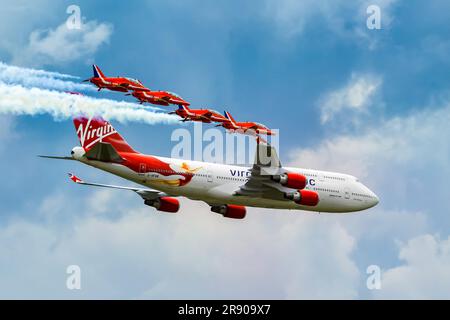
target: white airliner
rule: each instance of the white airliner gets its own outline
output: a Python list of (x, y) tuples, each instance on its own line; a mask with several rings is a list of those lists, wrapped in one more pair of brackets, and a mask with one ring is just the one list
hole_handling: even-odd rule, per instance
[(380, 201), (372, 191), (353, 176), (339, 173), (297, 168), (283, 167), (274, 148), (264, 143), (258, 143), (253, 167), (246, 167), (176, 159), (146, 155), (135, 151), (117, 132), (110, 123), (98, 117), (93, 118), (79, 117), (73, 121), (82, 147), (73, 147), (70, 157), (42, 156), (49, 158), (76, 160), (88, 165), (108, 172), (146, 187), (126, 187), (86, 182), (69, 173), (71, 180), (79, 184), (119, 189), (132, 190), (143, 198), (145, 204), (165, 212), (178, 212), (179, 202), (175, 197), (182, 196), (195, 200), (203, 201), (211, 206), (211, 210), (229, 218), (242, 219), (246, 214), (246, 206), (253, 207), (304, 210), (319, 212), (329, 212), (342, 213), (359, 211), (373, 207)]

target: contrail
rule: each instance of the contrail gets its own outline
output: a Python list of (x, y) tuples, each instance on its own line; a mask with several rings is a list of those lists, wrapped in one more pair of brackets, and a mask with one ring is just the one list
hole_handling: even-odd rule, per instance
[(70, 80), (79, 80), (79, 77), (55, 72), (13, 66), (0, 62), (0, 82), (8, 84), (19, 84), (25, 87), (34, 87), (64, 91), (93, 91), (97, 89), (89, 85), (72, 81)]
[(99, 99), (86, 96), (69, 94), (52, 90), (33, 88), (29, 88), (19, 85), (10, 85), (0, 82), (0, 114), (23, 115), (29, 115), (50, 114), (54, 119), (59, 120), (67, 119), (82, 114), (90, 116), (99, 115), (109, 120), (116, 120), (123, 123), (130, 122), (141, 122), (149, 124), (166, 123), (178, 123), (177, 117), (160, 112), (154, 112), (160, 108), (144, 107), (138, 104), (121, 101), (116, 101), (108, 99)]

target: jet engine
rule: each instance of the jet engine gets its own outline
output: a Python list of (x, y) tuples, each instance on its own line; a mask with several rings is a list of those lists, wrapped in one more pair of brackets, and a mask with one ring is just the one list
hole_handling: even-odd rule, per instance
[(221, 214), (225, 217), (228, 218), (239, 219), (243, 219), (246, 215), (246, 209), (244, 206), (234, 205), (220, 205), (218, 206), (213, 206), (211, 207), (211, 211)]
[(168, 212), (174, 213), (178, 211), (180, 206), (179, 203), (178, 199), (170, 197), (161, 197), (154, 200), (145, 200), (144, 203), (149, 206), (151, 206), (155, 208), (159, 211)]
[(298, 204), (308, 206), (316, 206), (319, 202), (319, 196), (317, 192), (309, 190), (298, 190), (297, 192), (289, 193), (284, 194), (286, 199), (292, 200)]
[(295, 173), (282, 173), (284, 174), (272, 176), (272, 180), (280, 183), (280, 184), (289, 188), (296, 189), (304, 189), (307, 183), (307, 180), (305, 176), (301, 174)]

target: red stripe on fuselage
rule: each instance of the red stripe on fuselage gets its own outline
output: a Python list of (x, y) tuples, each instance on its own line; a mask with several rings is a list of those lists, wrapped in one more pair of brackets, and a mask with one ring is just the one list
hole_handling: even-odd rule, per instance
[(180, 167), (180, 171), (175, 171), (170, 164), (159, 159), (153, 156), (143, 154), (135, 153), (120, 153), (120, 156), (125, 160), (121, 164), (127, 167), (137, 173), (143, 174), (146, 173), (151, 173), (153, 172), (166, 177), (174, 176), (174, 175), (184, 177), (181, 179), (176, 177), (177, 182), (177, 186), (183, 186), (187, 184), (191, 181), (196, 170), (200, 168), (189, 168), (185, 163), (186, 167)]

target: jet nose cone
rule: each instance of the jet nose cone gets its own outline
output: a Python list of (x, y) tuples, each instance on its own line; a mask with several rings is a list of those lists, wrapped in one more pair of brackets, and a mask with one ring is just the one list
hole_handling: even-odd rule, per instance
[(379, 199), (377, 195), (375, 193), (371, 192), (371, 197), (372, 195), (371, 202), (371, 206), (369, 207), (373, 207), (375, 206), (379, 203)]

